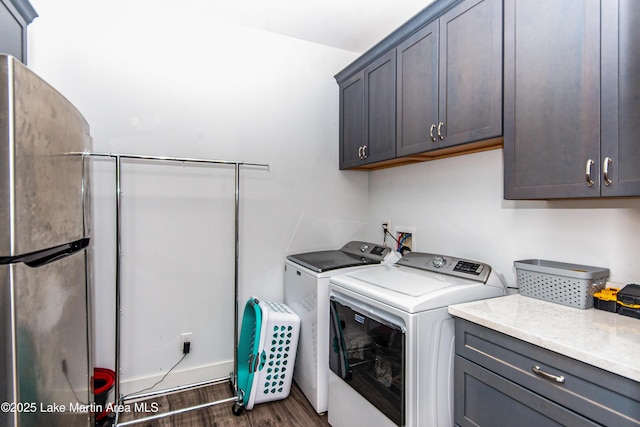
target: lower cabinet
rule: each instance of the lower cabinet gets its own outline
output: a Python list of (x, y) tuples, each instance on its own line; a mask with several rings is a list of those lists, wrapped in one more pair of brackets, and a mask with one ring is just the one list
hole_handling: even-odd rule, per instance
[(614, 374), (462, 319), (456, 319), (456, 347), (454, 382), (454, 419), (457, 426), (503, 426), (507, 425), (528, 426), (640, 426), (640, 383)]

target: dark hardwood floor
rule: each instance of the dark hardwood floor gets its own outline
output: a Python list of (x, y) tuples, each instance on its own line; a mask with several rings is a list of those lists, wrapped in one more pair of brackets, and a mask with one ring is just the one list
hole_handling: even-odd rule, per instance
[[(232, 412), (233, 402), (224, 403), (209, 407), (155, 420), (141, 422), (133, 425), (145, 427), (279, 427), (294, 426), (298, 427), (329, 426), (326, 415), (318, 415), (298, 387), (293, 383), (290, 394), (286, 399), (255, 405), (252, 410), (243, 410), (240, 416), (235, 416)], [(155, 397), (142, 402), (138, 402), (138, 409), (144, 408), (146, 403), (147, 413), (143, 411), (136, 412), (133, 402), (126, 404), (131, 406), (131, 412), (123, 412), (120, 416), (119, 423), (186, 407), (233, 397), (230, 384), (226, 382), (221, 384), (193, 389), (168, 395)]]

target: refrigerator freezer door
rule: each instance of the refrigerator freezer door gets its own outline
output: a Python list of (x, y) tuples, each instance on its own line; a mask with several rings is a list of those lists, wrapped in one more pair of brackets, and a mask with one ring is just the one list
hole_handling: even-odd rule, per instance
[(79, 240), (90, 232), (85, 227), (89, 223), (84, 206), (83, 190), (88, 187), (85, 160), (79, 153), (88, 151), (90, 146), (89, 126), (83, 117), (73, 105), (57, 91), (14, 58), (0, 54), (0, 256), (10, 256), (32, 252)]
[(14, 307), (15, 343), (13, 375), (19, 397), (16, 401), (35, 405), (36, 410), (23, 410), (16, 414), (18, 426), (23, 427), (87, 427), (90, 415), (87, 411), (92, 401), (89, 388), (90, 380), (89, 375), (87, 313), (86, 251), (82, 251), (37, 268), (31, 268), (22, 263), (10, 265), (11, 281), (8, 286), (13, 290), (15, 301)]

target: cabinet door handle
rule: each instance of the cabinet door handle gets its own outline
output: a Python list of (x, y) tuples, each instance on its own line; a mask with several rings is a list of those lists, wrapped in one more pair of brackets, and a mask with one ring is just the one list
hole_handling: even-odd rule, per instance
[(432, 142), (436, 142), (437, 140), (437, 139), (434, 135), (434, 130), (436, 129), (436, 125), (434, 124), (432, 124), (430, 128), (430, 130), (429, 134), (432, 141)]
[(603, 181), (606, 187), (611, 185), (613, 181), (610, 179), (609, 174), (609, 166), (612, 162), (612, 159), (609, 157), (605, 157), (604, 161), (603, 162)]
[(565, 377), (563, 376), (559, 376), (555, 375), (542, 371), (540, 367), (536, 365), (535, 365), (533, 366), (532, 367), (532, 371), (536, 374), (542, 377), (547, 379), (552, 380), (558, 383), (564, 383), (565, 381)]
[(443, 122), (439, 122), (437, 129), (438, 138), (441, 140), (444, 140), (444, 137), (442, 133), (442, 128), (444, 125), (444, 123)]
[(363, 151), (362, 149), (363, 156), (362, 158), (364, 159), (368, 158), (367, 150), (368, 146), (364, 145), (366, 146), (363, 146)]
[(358, 149), (358, 155), (359, 159), (363, 159), (363, 153), (362, 155), (363, 150), (363, 146), (360, 146)]
[(586, 180), (588, 187), (591, 187), (595, 185), (595, 183), (591, 178), (591, 167), (595, 164), (594, 160), (590, 159), (589, 158), (586, 164), (586, 170), (585, 172), (586, 176)]

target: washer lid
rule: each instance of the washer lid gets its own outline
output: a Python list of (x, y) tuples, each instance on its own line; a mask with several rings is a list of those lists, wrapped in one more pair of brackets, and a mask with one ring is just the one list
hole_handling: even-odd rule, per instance
[(373, 270), (368, 269), (360, 274), (356, 272), (347, 275), (355, 278), (360, 281), (379, 288), (411, 297), (421, 297), (443, 289), (461, 284), (468, 284), (470, 281), (440, 274), (430, 274), (415, 269), (394, 267), (392, 268), (377, 268)]
[(296, 254), (287, 256), (287, 259), (295, 263), (303, 266), (315, 272), (319, 273), (336, 269), (357, 266), (372, 264), (378, 264), (388, 259), (397, 260), (397, 258), (391, 257), (392, 251), (390, 248), (372, 243), (357, 241), (352, 241), (345, 244), (340, 250), (329, 250)]
[(409, 313), (413, 313), (445, 307), (449, 305), (504, 295), (504, 288), (492, 286), (473, 280), (397, 265), (382, 265), (331, 277), (330, 284), (332, 291), (339, 291), (345, 289)]
[(305, 253), (287, 256), (288, 259), (295, 263), (308, 268), (313, 271), (320, 273), (326, 271), (343, 268), (368, 264), (374, 264), (379, 262), (369, 260), (365, 258), (358, 258), (354, 256), (338, 250), (329, 250), (327, 251), (322, 251)]

